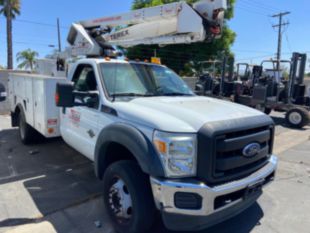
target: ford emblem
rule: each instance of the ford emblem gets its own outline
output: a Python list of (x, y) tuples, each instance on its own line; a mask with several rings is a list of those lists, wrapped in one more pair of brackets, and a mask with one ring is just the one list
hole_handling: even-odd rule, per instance
[(259, 143), (251, 143), (244, 147), (243, 151), (242, 152), (243, 156), (249, 158), (251, 158), (258, 154), (261, 148), (261, 147)]

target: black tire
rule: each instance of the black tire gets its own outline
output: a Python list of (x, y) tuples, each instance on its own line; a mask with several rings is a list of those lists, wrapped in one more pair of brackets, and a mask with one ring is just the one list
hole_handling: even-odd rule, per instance
[(302, 108), (291, 108), (286, 114), (285, 118), (288, 125), (293, 128), (302, 128), (310, 123), (310, 114), (306, 109)]
[(272, 109), (271, 108), (267, 108), (266, 106), (264, 113), (268, 115), (272, 112)]
[[(156, 210), (150, 185), (149, 177), (141, 171), (140, 167), (133, 161), (119, 161), (109, 166), (105, 173), (103, 180), (103, 197), (105, 206), (107, 213), (117, 232), (122, 233), (132, 233), (147, 232), (152, 226), (156, 217)], [(122, 207), (127, 205), (124, 201), (122, 206), (119, 196), (119, 192), (127, 193), (131, 200), (132, 207), (127, 209), (127, 213), (131, 213), (129, 218), (117, 216), (118, 213), (122, 213)], [(124, 183), (121, 183), (122, 189), (118, 189), (117, 193), (113, 188), (120, 180)]]
[(268, 115), (271, 113), (272, 109), (264, 106), (265, 105), (259, 104), (255, 106), (255, 110), (256, 108), (257, 110), (262, 112)]
[(22, 110), (19, 115), (18, 123), (19, 125), (19, 133), (21, 141), (26, 145), (33, 143), (39, 140), (40, 136), (38, 132), (28, 124), (27, 124), (24, 112)]

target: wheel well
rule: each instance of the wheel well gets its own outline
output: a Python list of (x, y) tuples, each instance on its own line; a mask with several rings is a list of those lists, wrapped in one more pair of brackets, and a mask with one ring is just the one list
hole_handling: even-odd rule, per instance
[(18, 115), (20, 114), (21, 110), (19, 106), (18, 105), (15, 109), (15, 114)]
[(18, 119), (21, 111), (21, 107), (19, 106), (17, 106), (14, 111), (11, 115), (12, 119), (11, 118), (12, 122), (12, 126), (14, 127), (19, 126), (19, 122)]
[(105, 155), (103, 155), (104, 159), (99, 159), (99, 171), (98, 175), (101, 180), (103, 176), (106, 169), (112, 164), (118, 161), (125, 160), (129, 160), (137, 162), (136, 158), (135, 157), (126, 147), (121, 144), (114, 142), (112, 142), (108, 144), (105, 150)]

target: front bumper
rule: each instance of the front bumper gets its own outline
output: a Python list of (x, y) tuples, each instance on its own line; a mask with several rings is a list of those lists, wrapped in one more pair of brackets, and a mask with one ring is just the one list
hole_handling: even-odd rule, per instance
[[(274, 180), (274, 177), (277, 166), (277, 156), (271, 156), (267, 165), (245, 178), (221, 185), (212, 187), (208, 186), (201, 182), (195, 181), (189, 182), (179, 181), (163, 180), (151, 177), (151, 183), (153, 194), (157, 208), (162, 211), (163, 219), (167, 228), (174, 230), (199, 230), (221, 222), (239, 213), (254, 203), (261, 193), (259, 190), (250, 195), (243, 195), (243, 189), (246, 193), (248, 188), (260, 184), (264, 186)], [(181, 192), (194, 194), (201, 197), (201, 208), (197, 209), (183, 208), (176, 207), (175, 194)], [(219, 206), (215, 204), (219, 198), (228, 198)], [(235, 196), (240, 194), (240, 198)]]

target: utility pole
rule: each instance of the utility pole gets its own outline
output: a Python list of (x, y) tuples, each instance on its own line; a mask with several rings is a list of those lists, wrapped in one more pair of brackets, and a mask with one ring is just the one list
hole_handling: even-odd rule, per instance
[(58, 39), (58, 47), (59, 53), (62, 51), (61, 42), (60, 25), (60, 21), (58, 17), (57, 19), (57, 25)]
[(279, 18), (279, 24), (275, 25), (273, 25), (273, 28), (278, 28), (278, 41), (277, 58), (277, 70), (280, 70), (281, 53), (282, 45), (282, 26), (289, 25), (289, 23), (287, 22), (283, 23), (283, 16), (290, 14), (290, 12), (281, 12), (281, 13), (274, 15), (271, 17), (278, 18)]

